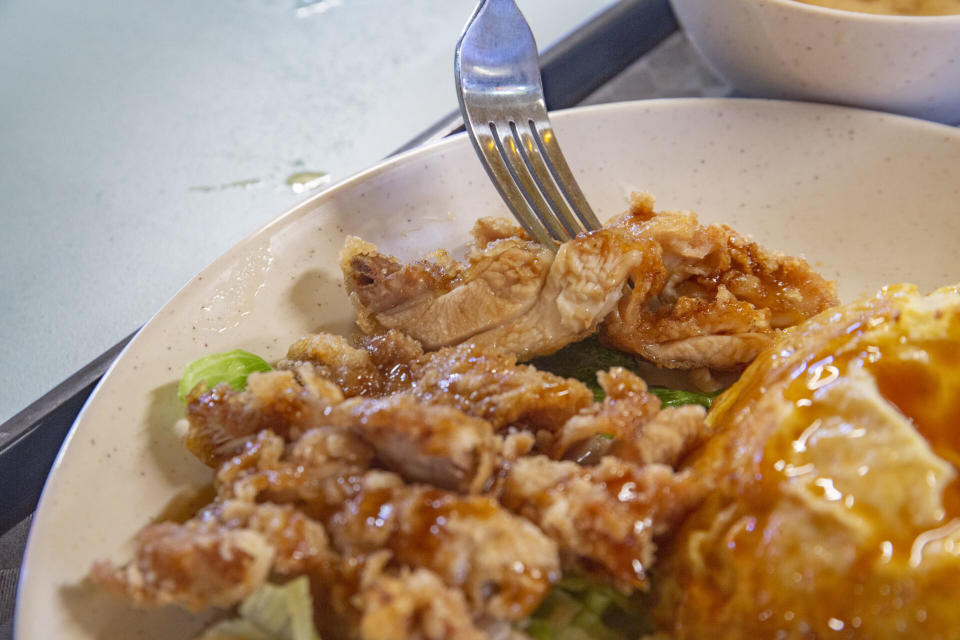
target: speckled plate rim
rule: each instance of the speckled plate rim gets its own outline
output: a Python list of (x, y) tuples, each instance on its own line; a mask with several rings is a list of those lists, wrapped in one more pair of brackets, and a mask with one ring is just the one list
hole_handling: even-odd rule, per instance
[(842, 9), (810, 4), (796, 0), (763, 0), (770, 3), (802, 11), (831, 16), (839, 20), (846, 19), (862, 19), (866, 21), (875, 21), (881, 23), (894, 23), (900, 21), (923, 23), (937, 21), (947, 23), (955, 23), (960, 22), (960, 14), (932, 15), (875, 14), (849, 9)]
[[(240, 346), (277, 360), (291, 340), (311, 329), (349, 329), (350, 310), (335, 275), (335, 256), (345, 233), (357, 233), (404, 257), (447, 244), (462, 244), (476, 215), (507, 215), (464, 137), (459, 136), (398, 156), (325, 190), (253, 233), (207, 267), (155, 315), (111, 367), (76, 420), (50, 474), (31, 531), (21, 577), (14, 636), (18, 640), (53, 636), (67, 640), (125, 634), (127, 638), (188, 637), (198, 621), (168, 609), (148, 615), (129, 611), (77, 585), (92, 560), (105, 555), (121, 558), (133, 533), (185, 485), (209, 480), (209, 471), (185, 454), (170, 426), (181, 412), (172, 397), (181, 364), (204, 353)], [(623, 210), (630, 190), (650, 189), (664, 208), (692, 208), (707, 222), (723, 221), (773, 247), (805, 255), (831, 278), (842, 273), (841, 294), (846, 300), (894, 280), (913, 280), (926, 289), (960, 278), (960, 255), (951, 240), (960, 236), (960, 130), (919, 120), (844, 107), (745, 99), (676, 99), (612, 104), (557, 112), (553, 117), (557, 132), (586, 193), (603, 218)]]

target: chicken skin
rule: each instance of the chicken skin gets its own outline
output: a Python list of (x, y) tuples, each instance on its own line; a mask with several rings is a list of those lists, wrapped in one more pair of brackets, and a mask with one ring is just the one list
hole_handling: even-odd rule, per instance
[(629, 211), (608, 223), (611, 228), (628, 227), (652, 242), (657, 254), (647, 259), (648, 268), (633, 277), (633, 286), (603, 323), (601, 337), (617, 349), (636, 354), (663, 367), (681, 369), (709, 368), (720, 370), (738, 370), (747, 364), (776, 337), (778, 330), (793, 325), (837, 303), (836, 286), (813, 271), (804, 260), (766, 250), (724, 225), (701, 226), (693, 212), (654, 212), (654, 199), (648, 194), (635, 194)]
[(339, 258), (345, 281), (358, 313), (358, 326), (368, 334), (396, 328), (419, 340), (427, 350), (467, 343), (509, 351), (522, 361), (554, 352), (595, 332), (599, 326), (602, 338), (612, 346), (669, 368), (740, 370), (770, 343), (780, 329), (791, 326), (837, 303), (835, 286), (814, 272), (804, 260), (765, 250), (724, 225), (701, 226), (690, 212), (654, 212), (652, 195), (634, 194), (630, 209), (601, 229), (580, 235), (560, 246), (555, 254), (529, 240), (521, 229), (503, 220), (482, 219), (474, 230), (474, 243), (461, 263), (441, 251), (426, 259), (405, 264), (357, 238), (348, 239)]

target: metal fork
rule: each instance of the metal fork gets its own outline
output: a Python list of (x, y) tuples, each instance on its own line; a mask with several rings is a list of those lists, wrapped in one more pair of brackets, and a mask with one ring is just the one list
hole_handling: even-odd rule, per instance
[(578, 234), (601, 226), (574, 177), (562, 153), (547, 114), (540, 73), (537, 46), (529, 26), (513, 0), (481, 0), (458, 42), (455, 57), (455, 72), (459, 101), (468, 134), (488, 174), (515, 217), (530, 236), (551, 249)]

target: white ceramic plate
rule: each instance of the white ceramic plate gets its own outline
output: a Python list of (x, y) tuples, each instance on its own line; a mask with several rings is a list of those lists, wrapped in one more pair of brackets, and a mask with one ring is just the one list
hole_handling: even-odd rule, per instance
[[(17, 640), (103, 638), (190, 638), (199, 621), (173, 609), (137, 613), (81, 582), (94, 559), (123, 559), (133, 535), (187, 485), (208, 482), (211, 473), (181, 447), (171, 427), (183, 411), (176, 398), (176, 384), (184, 363), (206, 353), (242, 347), (275, 361), (298, 336), (313, 330), (350, 331), (352, 313), (341, 285), (335, 258), (346, 234), (357, 234), (404, 258), (464, 243), (474, 218), (484, 215), (507, 215), (464, 136), (400, 156), (323, 192), (244, 240), (193, 280), (143, 328), (108, 373), (75, 424), (49, 478), (32, 529), (20, 587), (15, 633)], [(657, 195), (660, 208), (693, 208), (705, 222), (723, 221), (770, 247), (805, 256), (827, 276), (838, 279), (843, 300), (895, 281), (912, 281), (927, 290), (960, 279), (960, 130), (905, 118), (836, 107), (770, 101), (693, 99), (614, 104), (554, 114), (556, 130), (586, 193), (602, 220), (623, 210), (630, 191), (645, 189)]]

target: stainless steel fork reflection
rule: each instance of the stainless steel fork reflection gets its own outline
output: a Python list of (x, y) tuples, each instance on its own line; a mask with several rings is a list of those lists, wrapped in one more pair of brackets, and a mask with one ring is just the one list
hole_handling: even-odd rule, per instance
[(481, 0), (455, 48), (455, 73), (460, 105), (467, 131), (488, 174), (513, 214), (530, 236), (551, 249), (578, 234), (601, 226), (574, 177), (562, 153), (547, 114), (540, 73), (536, 43), (529, 26), (513, 0)]

